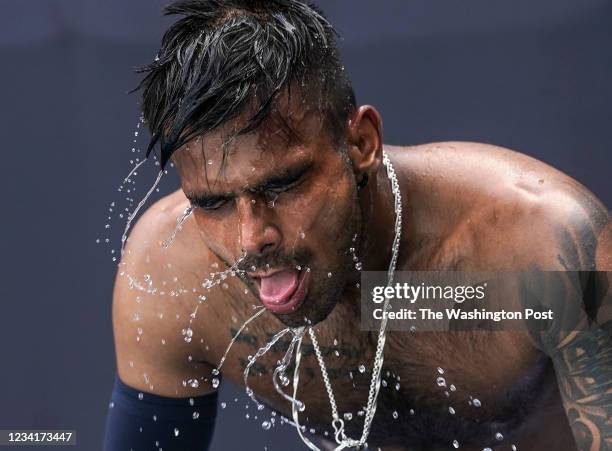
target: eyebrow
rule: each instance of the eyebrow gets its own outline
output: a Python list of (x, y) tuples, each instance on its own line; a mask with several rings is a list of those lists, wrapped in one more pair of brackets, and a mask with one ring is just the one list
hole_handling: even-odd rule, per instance
[[(250, 187), (245, 187), (239, 192), (250, 192), (257, 193), (276, 188), (286, 186), (301, 179), (313, 166), (313, 162), (309, 160), (297, 164), (292, 167), (285, 168), (272, 176), (261, 181)], [(186, 193), (186, 196), (193, 205), (200, 206), (214, 203), (220, 201), (232, 199), (236, 194), (232, 192), (224, 192), (218, 193), (208, 192), (197, 192), (191, 191)]]

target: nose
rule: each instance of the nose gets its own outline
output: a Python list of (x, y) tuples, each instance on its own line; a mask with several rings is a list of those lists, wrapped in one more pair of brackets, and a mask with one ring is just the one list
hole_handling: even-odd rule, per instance
[(272, 214), (271, 209), (266, 207), (265, 202), (257, 200), (254, 196), (240, 196), (237, 200), (237, 207), (239, 219), (239, 242), (242, 251), (254, 256), (260, 256), (274, 252), (280, 246), (282, 239), (281, 233), (278, 228), (271, 219)]

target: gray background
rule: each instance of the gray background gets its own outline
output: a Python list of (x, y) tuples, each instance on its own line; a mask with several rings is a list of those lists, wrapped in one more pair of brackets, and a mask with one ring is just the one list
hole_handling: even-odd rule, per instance
[[(107, 247), (95, 245), (95, 238), (105, 236), (106, 211), (129, 167), (131, 141), (138, 116), (136, 96), (126, 94), (138, 81), (131, 69), (149, 61), (155, 54), (168, 18), (162, 18), (160, 0), (27, 0), (5, 0), (0, 3), (0, 141), (2, 145), (2, 305), (0, 313), (0, 428), (61, 428), (78, 430), (78, 449), (93, 450), (101, 446), (106, 411), (115, 368), (110, 312), (114, 267)], [(384, 117), (386, 143), (411, 144), (439, 140), (474, 140), (515, 148), (552, 164), (589, 186), (609, 207), (612, 203), (609, 150), (612, 134), (612, 4), (605, 0), (470, 0), (348, 1), (320, 2), (345, 39), (341, 43), (347, 69), (353, 79), (359, 102), (376, 104)], [(252, 449), (302, 449), (294, 432), (287, 427), (263, 432), (258, 422), (245, 420), (244, 399), (234, 404), (235, 389), (224, 384), (221, 396), (234, 406), (220, 412), (213, 450)], [(175, 176), (165, 181), (162, 192), (177, 187)], [(110, 233), (116, 244), (119, 234), (115, 226)]]

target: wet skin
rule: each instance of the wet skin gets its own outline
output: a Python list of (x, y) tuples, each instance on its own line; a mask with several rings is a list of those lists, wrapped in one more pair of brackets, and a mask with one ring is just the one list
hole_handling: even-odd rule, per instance
[[(174, 157), (183, 188), (150, 207), (132, 231), (116, 283), (113, 310), (118, 372), (123, 381), (138, 389), (172, 397), (194, 396), (210, 391), (211, 368), (218, 363), (230, 339), (258, 305), (258, 278), (287, 267), (309, 267), (307, 294), (294, 312), (278, 315), (268, 311), (252, 323), (232, 349), (222, 371), (224, 377), (242, 385), (242, 373), (248, 359), (279, 330), (309, 321), (315, 325), (341, 413), (352, 412), (354, 417), (346, 426), (354, 438), (360, 433), (361, 419), (355, 414), (365, 405), (376, 336), (359, 330), (358, 275), (348, 249), (355, 246), (364, 270), (387, 270), (393, 236), (393, 197), (381, 162), (382, 128), (379, 115), (372, 107), (361, 107), (351, 118), (342, 150), (332, 143), (316, 114), (302, 114), (298, 106), (289, 103), (283, 111), (299, 139), (273, 122), (257, 133), (232, 140), (223, 166), (220, 147), (232, 130), (227, 128), (181, 149)], [(597, 248), (598, 270), (609, 261), (609, 232), (604, 232), (608, 216), (604, 207), (581, 185), (545, 164), (510, 150), (478, 143), (450, 142), (404, 147), (384, 146), (398, 174), (403, 203), (403, 230), (398, 270), (516, 271), (536, 267), (548, 270), (593, 269), (586, 249)], [(608, 432), (597, 408), (570, 407), (577, 396), (605, 397), (562, 373), (555, 375), (547, 356), (553, 353), (527, 332), (480, 332), (437, 333), (388, 333), (384, 374), (389, 386), (381, 388), (381, 399), (369, 443), (387, 449), (449, 449), (448, 430), (464, 444), (461, 449), (483, 449), (497, 426), (504, 432), (506, 448), (515, 442), (520, 449), (576, 449), (572, 429), (581, 449), (603, 449)], [(308, 404), (301, 416), (303, 423), (331, 433), (329, 406), (312, 348), (306, 339), (299, 396)], [(249, 383), (258, 397), (287, 415), (290, 407), (272, 389), (271, 374), (287, 345), (282, 341), (253, 366)], [(200, 287), (211, 272), (223, 270), (246, 252), (245, 277), (232, 277), (208, 293)], [(178, 216), (190, 203), (196, 207), (169, 249), (158, 245), (172, 233)], [(141, 279), (147, 273), (158, 290), (154, 295), (131, 288), (126, 273)], [(437, 366), (445, 369), (445, 378), (458, 389), (447, 398), (435, 383)], [(181, 332), (188, 324), (199, 294), (207, 296), (192, 323), (193, 339), (187, 344)], [(198, 389), (183, 385), (183, 380), (205, 377)], [(467, 406), (470, 395), (481, 400), (482, 408)], [(583, 227), (592, 229), (593, 242), (584, 242)], [(356, 188), (365, 173), (370, 177), (364, 188)], [(508, 405), (517, 399), (525, 404), (520, 410)], [(524, 388), (530, 396), (508, 397)], [(456, 415), (448, 415), (448, 405), (455, 406)], [(368, 369), (362, 374), (357, 369), (362, 363)], [(136, 342), (138, 326), (144, 331)]]

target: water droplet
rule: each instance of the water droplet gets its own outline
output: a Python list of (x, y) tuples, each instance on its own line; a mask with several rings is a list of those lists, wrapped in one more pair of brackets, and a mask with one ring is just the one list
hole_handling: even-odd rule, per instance
[(269, 430), (271, 427), (271, 423), (268, 421), (263, 421), (261, 427), (262, 425), (262, 429), (267, 430)]
[(512, 444), (511, 447), (512, 451), (517, 451), (517, 448), (515, 444)]
[(504, 437), (503, 436), (502, 434), (498, 432), (495, 436), (496, 440), (501, 441), (502, 441)]
[(346, 413), (344, 413), (344, 419), (349, 421), (352, 420), (353, 415), (351, 414), (353, 413), (348, 412)]
[(138, 393), (138, 398), (139, 400), (143, 400), (143, 396), (144, 397), (142, 392)]
[(212, 384), (213, 388), (217, 388), (219, 385), (219, 379), (215, 377), (215, 378), (212, 379)]
[(112, 408), (110, 409), (114, 408), (114, 402), (110, 402), (109, 404), (109, 408)]
[(392, 415), (394, 419), (398, 419), (399, 415), (397, 411), (393, 411)]
[(444, 374), (444, 370), (440, 367), (439, 368), (438, 366), (437, 371), (439, 374)]
[(414, 415), (415, 413), (414, 409), (410, 409), (409, 412), (410, 415)]
[(194, 411), (192, 415), (192, 418), (195, 420), (199, 418), (199, 412), (195, 411)]
[(472, 404), (476, 407), (481, 407), (481, 403), (479, 399), (475, 398), (472, 400)]
[(455, 392), (456, 390), (456, 388), (452, 383), (449, 387), (450, 391)]
[(452, 444), (453, 444), (453, 447), (457, 449), (460, 446), (458, 441), (456, 440), (454, 440)]
[(398, 383), (396, 383), (395, 388), (398, 392), (400, 388), (400, 384)]
[(438, 377), (436, 380), (436, 384), (440, 387), (446, 387), (446, 382), (444, 378), (442, 377)]
[(225, 403), (227, 402), (221, 402), (221, 404), (220, 404), (222, 409), (225, 409), (227, 404)]
[(174, 434), (176, 438), (179, 434), (179, 430), (178, 428), (174, 428)]
[(454, 408), (453, 407), (449, 407), (448, 410), (450, 414), (454, 415), (456, 413)]
[(198, 388), (199, 386), (199, 381), (196, 379), (189, 379), (187, 382), (189, 386), (191, 386), (193, 388)]
[(360, 373), (364, 373), (365, 371), (365, 367), (364, 365), (360, 365), (358, 368), (358, 369)]
[(331, 278), (332, 277), (332, 273), (330, 272), (327, 273), (328, 278)]

